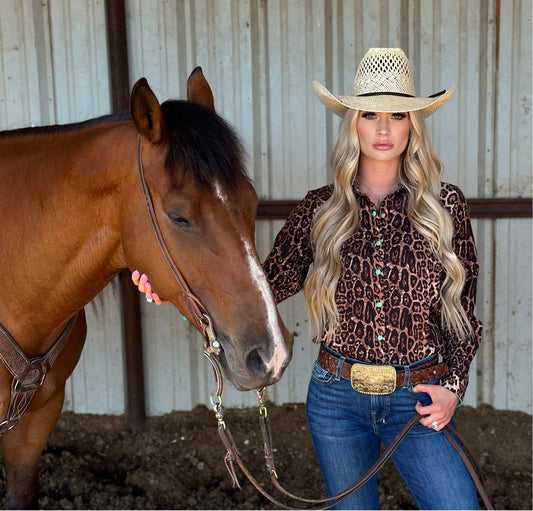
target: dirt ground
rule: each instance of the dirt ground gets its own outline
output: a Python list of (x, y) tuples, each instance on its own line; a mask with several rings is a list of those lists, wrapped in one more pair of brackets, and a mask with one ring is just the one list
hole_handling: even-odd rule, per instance
[[(63, 414), (50, 438), (41, 462), (40, 478), (41, 484), (39, 503), (42, 509), (276, 509), (252, 487), (239, 471), (242, 490), (233, 488), (223, 460), (225, 451), (218, 435), (216, 421), (212, 411), (202, 406), (190, 412), (177, 412), (160, 417), (149, 418), (141, 431), (129, 431), (126, 417)], [(497, 411), (487, 405), (478, 408), (460, 407), (455, 417), (459, 428), (477, 454), (485, 476), (485, 487), (495, 509), (532, 509), (532, 416), (518, 412)], [(303, 405), (270, 406), (267, 411), (271, 420), (279, 480), (287, 489), (301, 496), (316, 498), (326, 496), (306, 425)], [(264, 488), (283, 501), (267, 479), (256, 409), (226, 409), (223, 414), (246, 464)], [(389, 462), (380, 473), (380, 498), (382, 509), (415, 509), (414, 503), (407, 489)], [(5, 480), (0, 479), (0, 491), (5, 494)]]

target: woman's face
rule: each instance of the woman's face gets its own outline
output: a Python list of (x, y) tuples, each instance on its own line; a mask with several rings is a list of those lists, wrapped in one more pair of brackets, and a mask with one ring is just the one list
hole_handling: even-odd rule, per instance
[(375, 113), (362, 111), (359, 115), (356, 125), (359, 141), (361, 154), (361, 158), (378, 162), (391, 162), (398, 163), (401, 155), (405, 149), (409, 140), (410, 123), (408, 113)]

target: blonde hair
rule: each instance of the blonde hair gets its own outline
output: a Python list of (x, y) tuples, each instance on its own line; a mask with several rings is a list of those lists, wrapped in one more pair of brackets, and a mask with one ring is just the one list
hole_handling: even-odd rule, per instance
[[(324, 333), (326, 342), (331, 343), (339, 320), (335, 297), (338, 282), (342, 272), (340, 250), (344, 242), (355, 234), (359, 221), (359, 206), (352, 187), (358, 176), (360, 149), (356, 127), (359, 111), (348, 109), (341, 123), (338, 138), (330, 159), (334, 180), (332, 196), (317, 210), (312, 223), (311, 240), (314, 250), (314, 262), (304, 286), (305, 295), (312, 336), (319, 338)], [(445, 274), (440, 290), (441, 300), (441, 327), (446, 334), (455, 334), (461, 341), (472, 334), (472, 326), (461, 303), (461, 297), (465, 282), (465, 269), (453, 251), (453, 220), (440, 201), (441, 184), (440, 180), (441, 166), (429, 143), (424, 118), (417, 112), (410, 112), (410, 139), (401, 161), (400, 182), (408, 191), (407, 215), (414, 228), (430, 242), (434, 255), (442, 264)]]

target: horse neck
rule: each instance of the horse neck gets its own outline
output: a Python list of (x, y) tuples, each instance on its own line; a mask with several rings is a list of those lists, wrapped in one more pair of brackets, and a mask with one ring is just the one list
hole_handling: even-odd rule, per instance
[[(0, 247), (1, 260), (11, 261), (11, 268), (0, 291), (0, 324), (6, 318), (17, 317), (17, 323), (44, 326), (53, 326), (84, 306), (117, 274), (121, 266), (119, 213), (122, 208), (120, 202), (123, 195), (129, 193), (129, 185), (137, 175), (132, 171), (135, 164), (135, 135), (133, 129), (122, 124), (93, 128), (68, 135), (28, 137), (9, 141), (13, 144), (7, 164), (9, 172), (10, 204), (2, 203), (0, 211), (3, 222), (4, 239), (11, 241)], [(0, 160), (0, 183), (7, 178), (6, 165)], [(0, 141), (0, 155), (4, 145), (4, 141)]]

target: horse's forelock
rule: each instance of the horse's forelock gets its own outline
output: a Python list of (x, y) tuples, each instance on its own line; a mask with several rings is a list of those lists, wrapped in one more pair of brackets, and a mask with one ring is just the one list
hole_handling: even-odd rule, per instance
[(249, 179), (245, 169), (243, 147), (235, 131), (216, 113), (190, 102), (171, 100), (162, 104), (163, 113), (168, 126), (169, 140), (169, 150), (166, 162), (166, 167), (174, 171), (180, 169), (185, 172), (192, 172), (195, 179), (200, 185), (213, 189), (216, 183), (230, 192), (235, 190), (241, 178)]

